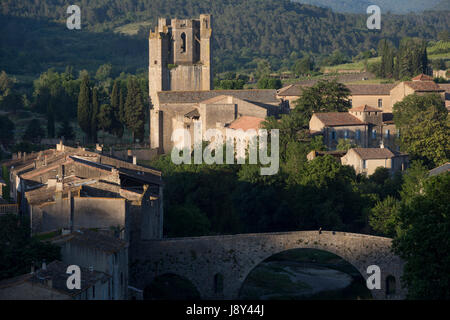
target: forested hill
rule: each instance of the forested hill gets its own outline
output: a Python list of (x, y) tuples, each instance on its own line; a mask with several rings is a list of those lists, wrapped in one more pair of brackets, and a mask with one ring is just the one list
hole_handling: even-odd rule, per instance
[[(368, 6), (373, 5), (378, 5), (380, 8), (382, 13), (386, 13), (389, 11), (393, 13), (400, 13), (400, 14), (412, 12), (421, 12), (434, 9), (439, 5), (443, 9), (450, 10), (450, 6), (447, 0), (337, 0), (292, 0), (301, 3), (316, 5), (322, 7), (330, 8), (337, 12), (360, 13), (365, 13)], [(444, 7), (444, 2), (447, 2), (447, 7)]]
[[(233, 70), (255, 66), (257, 58), (268, 58), (275, 69), (305, 53), (311, 53), (315, 55), (327, 55), (338, 49), (350, 57), (362, 51), (377, 47), (379, 39), (387, 38), (397, 45), (403, 36), (414, 36), (430, 40), (435, 39), (440, 31), (447, 29), (450, 24), (450, 15), (432, 11), (422, 15), (382, 15), (382, 31), (368, 30), (366, 26), (367, 14), (346, 14), (336, 13), (328, 9), (281, 0), (88, 0), (70, 2), (59, 0), (2, 0), (0, 11), (5, 16), (0, 18), (0, 68), (12, 73), (38, 73), (53, 65), (62, 69), (70, 63), (75, 69), (88, 68), (105, 63), (112, 63), (114, 67), (129, 70), (147, 67), (148, 44), (146, 40), (150, 26), (154, 26), (158, 17), (195, 17), (202, 13), (211, 13), (214, 17), (214, 44), (216, 71)], [(68, 31), (65, 26), (66, 12), (68, 4), (77, 4), (81, 7), (82, 31)], [(137, 36), (126, 36), (130, 40), (122, 42), (119, 36), (113, 32), (129, 26), (139, 27)]]

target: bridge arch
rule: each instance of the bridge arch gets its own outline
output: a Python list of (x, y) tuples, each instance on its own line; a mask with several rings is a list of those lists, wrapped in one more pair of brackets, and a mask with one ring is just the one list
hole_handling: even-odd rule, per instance
[[(339, 259), (351, 266), (354, 271), (357, 272), (361, 279), (364, 280), (364, 287), (365, 285), (365, 274), (362, 274), (360, 270), (356, 266), (339, 255), (326, 250), (309, 248), (293, 248), (295, 249), (282, 250), (284, 251), (274, 253), (274, 254), (256, 264), (253, 268), (249, 270), (243, 281), (240, 289), (239, 290), (239, 298), (243, 297), (243, 290), (248, 280), (252, 273), (258, 269), (263, 263), (268, 262), (274, 257), (281, 254), (284, 254), (295, 251), (300, 251), (309, 252), (305, 250), (312, 250), (308, 253), (315, 253), (319, 254), (324, 252), (330, 254), (330, 255)], [(370, 290), (366, 288), (369, 296), (373, 298)], [(314, 263), (314, 261), (308, 261), (308, 263)], [(289, 259), (289, 261), (295, 261), (290, 259)]]
[[(238, 299), (240, 288), (251, 270), (262, 261), (277, 253), (288, 250), (306, 248), (322, 250), (335, 254), (351, 264), (360, 272), (364, 279), (368, 279), (367, 266), (376, 265), (381, 268), (381, 288), (372, 291), (373, 299), (396, 299), (405, 297), (406, 291), (402, 288), (396, 288), (395, 294), (388, 296), (386, 289), (386, 278), (389, 274), (399, 280), (403, 271), (403, 261), (391, 252), (391, 239), (387, 238), (343, 232), (313, 231), (294, 232), (256, 234), (168, 239), (141, 242), (134, 258), (134, 264), (138, 266), (132, 274), (132, 284), (139, 288), (163, 273), (173, 273), (191, 280), (198, 289), (202, 298), (207, 299)], [(217, 290), (217, 281), (216, 274), (221, 274), (223, 278), (223, 290)]]

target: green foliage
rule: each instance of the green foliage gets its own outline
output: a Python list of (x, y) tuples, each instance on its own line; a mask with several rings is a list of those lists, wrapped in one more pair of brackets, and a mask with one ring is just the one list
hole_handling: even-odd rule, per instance
[(127, 95), (125, 103), (125, 116), (128, 129), (132, 131), (134, 140), (139, 139), (140, 141), (144, 141), (145, 125), (145, 111), (143, 101), (142, 93), (136, 78), (133, 76), (129, 77), (127, 87)]
[(25, 132), (22, 138), (25, 142), (26, 141), (34, 143), (39, 143), (41, 139), (45, 137), (45, 133), (41, 126), (40, 122), (38, 119), (34, 119), (29, 122), (29, 123)]
[(448, 288), (450, 284), (450, 236), (450, 200), (449, 196), (450, 184), (450, 173), (445, 173), (440, 175), (428, 178), (423, 183), (420, 193), (412, 195), (409, 199), (402, 204), (399, 215), (401, 231), (398, 237), (394, 239), (393, 246), (394, 252), (406, 261), (402, 279), (408, 290), (408, 298), (413, 299), (450, 299)]
[(211, 226), (209, 221), (205, 213), (201, 212), (195, 205), (188, 205), (190, 204), (182, 206), (172, 206), (167, 210), (167, 214), (165, 218), (166, 222), (165, 225), (166, 227), (164, 233), (169, 237), (198, 236), (207, 235), (210, 231)]
[(336, 150), (345, 151), (347, 151), (352, 148), (354, 148), (357, 146), (354, 144), (350, 143), (350, 141), (345, 139), (340, 139), (339, 138), (338, 143), (336, 147)]
[(75, 134), (71, 125), (69, 121), (65, 119), (64, 121), (63, 119), (62, 125), (59, 131), (58, 132), (58, 137), (64, 137), (64, 139), (69, 140), (74, 140), (75, 138)]
[(308, 128), (309, 122), (313, 113), (316, 112), (346, 112), (350, 107), (350, 103), (348, 99), (350, 91), (346, 86), (334, 80), (330, 81), (324, 80), (320, 80), (313, 86), (308, 88), (304, 88), (302, 95), (295, 103), (295, 107), (293, 113), (301, 117), (301, 121), (304, 128)]
[(91, 110), (91, 114), (90, 116), (91, 120), (90, 131), (94, 142), (97, 142), (98, 118), (97, 120), (97, 117), (100, 110), (98, 92), (98, 88), (94, 87), (92, 90)]
[(395, 197), (389, 196), (382, 201), (379, 201), (371, 211), (369, 221), (371, 227), (377, 232), (383, 235), (388, 237), (392, 237), (396, 236), (399, 226), (399, 213), (400, 203)]
[(78, 101), (78, 123), (80, 127), (90, 139), (92, 133), (91, 130), (92, 126), (91, 119), (92, 113), (90, 101), (90, 95), (89, 80), (88, 76), (83, 76), (80, 86), (80, 91)]
[(258, 89), (279, 89), (282, 87), (282, 83), (280, 79), (270, 78), (263, 77), (265, 78), (259, 78), (257, 85)]
[(307, 55), (301, 59), (296, 61), (294, 65), (292, 70), (296, 76), (302, 76), (307, 74), (314, 70), (315, 67), (313, 58), (311, 56)]
[(4, 145), (8, 145), (13, 143), (15, 126), (13, 122), (6, 116), (1, 116), (0, 114), (0, 143)]
[(37, 264), (45, 260), (49, 262), (60, 259), (60, 247), (46, 242), (41, 242), (35, 238), (31, 238), (29, 234), (29, 224), (25, 221), (21, 220), (17, 215), (8, 214), (6, 215), (0, 215), (0, 280), (20, 275), (29, 272), (31, 266), (33, 262)]
[(448, 162), (450, 158), (450, 120), (446, 109), (440, 96), (433, 94), (423, 96), (413, 95), (406, 96), (402, 101), (395, 104), (393, 110), (395, 124), (401, 131), (400, 141), (402, 149), (410, 154), (413, 159), (423, 159), (431, 168)]

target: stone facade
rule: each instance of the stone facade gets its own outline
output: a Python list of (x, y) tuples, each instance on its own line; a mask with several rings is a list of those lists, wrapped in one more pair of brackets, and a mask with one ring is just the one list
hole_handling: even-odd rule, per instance
[[(223, 128), (241, 116), (265, 117), (271, 115), (276, 115), (287, 111), (283, 102), (276, 97), (276, 90), (213, 90), (212, 75), (212, 15), (204, 14), (198, 19), (175, 19), (171, 20), (160, 18), (155, 31), (150, 32), (149, 41), (149, 93), (151, 101), (150, 120), (150, 148), (160, 153), (169, 153), (175, 145), (171, 139), (173, 131), (177, 129), (191, 127), (194, 120), (202, 121), (204, 131), (211, 128)], [(195, 120), (187, 116), (194, 110), (200, 114)], [(208, 101), (219, 96), (224, 96), (223, 101)]]
[(348, 150), (347, 154), (341, 158), (341, 163), (344, 165), (348, 165), (353, 166), (357, 174), (372, 175), (378, 167), (387, 168), (392, 173), (399, 171), (404, 171), (408, 167), (409, 161), (407, 154), (394, 153), (385, 148), (353, 148)]
[[(138, 259), (132, 263), (136, 266), (130, 272), (130, 281), (134, 287), (143, 289), (151, 283), (156, 277), (168, 274), (175, 274), (190, 280), (200, 293), (202, 299), (238, 299), (240, 290), (249, 273), (260, 263), (273, 255), (290, 249), (307, 248), (319, 249), (336, 254), (354, 266), (360, 272), (364, 279), (368, 279), (367, 266), (376, 265), (381, 268), (381, 289), (372, 291), (373, 299), (401, 299), (405, 297), (407, 291), (401, 287), (400, 281), (403, 271), (403, 261), (391, 252), (391, 239), (366, 235), (337, 232), (300, 231), (296, 232), (261, 234), (252, 234), (190, 238), (170, 239), (142, 242), (139, 250)], [(395, 278), (396, 293), (390, 296), (386, 294), (386, 282), (389, 275)], [(218, 292), (215, 286), (216, 275), (221, 275), (223, 279), (223, 290)]]

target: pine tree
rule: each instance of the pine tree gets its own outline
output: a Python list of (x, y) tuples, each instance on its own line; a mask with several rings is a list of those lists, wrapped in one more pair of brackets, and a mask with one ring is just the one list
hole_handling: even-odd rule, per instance
[(92, 127), (91, 118), (91, 106), (89, 100), (90, 93), (89, 84), (89, 79), (88, 75), (84, 75), (81, 80), (80, 89), (78, 100), (78, 111), (77, 113), (78, 123), (82, 131), (87, 135), (88, 139), (92, 138), (91, 137), (91, 125)]
[(127, 126), (133, 134), (133, 142), (137, 139), (143, 142), (145, 130), (145, 113), (141, 90), (135, 77), (133, 76), (128, 79), (127, 90), (127, 95), (125, 103), (125, 115)]

